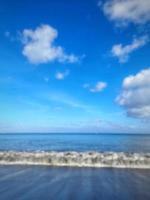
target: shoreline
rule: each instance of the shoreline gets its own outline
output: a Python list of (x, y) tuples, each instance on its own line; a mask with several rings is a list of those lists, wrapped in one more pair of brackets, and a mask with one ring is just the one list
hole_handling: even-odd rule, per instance
[(75, 152), (71, 151), (67, 152), (58, 152), (54, 151), (50, 152), (26, 152), (4, 151), (0, 151), (0, 165), (34, 165), (64, 167), (85, 167), (106, 168), (123, 168), (144, 169), (150, 169), (150, 153), (134, 153), (114, 152)]

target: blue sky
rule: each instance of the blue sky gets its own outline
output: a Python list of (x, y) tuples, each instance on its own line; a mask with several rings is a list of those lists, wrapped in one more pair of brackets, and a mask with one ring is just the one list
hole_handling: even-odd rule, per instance
[(85, 1), (73, 0), (69, 1), (65, 0), (60, 1), (44, 0), (36, 2), (27, 0), (17, 1), (10, 1), (6, 0), (0, 2), (0, 53), (0, 132), (110, 132), (149, 133), (150, 127), (148, 122), (150, 118), (150, 44), (150, 4), (149, 0), (143, 0), (123, 1), (115, 0), (103, 1), (89, 0)]

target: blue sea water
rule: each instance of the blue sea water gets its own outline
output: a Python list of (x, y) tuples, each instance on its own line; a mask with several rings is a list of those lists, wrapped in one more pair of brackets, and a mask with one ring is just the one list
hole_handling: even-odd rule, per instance
[[(86, 168), (64, 167), (36, 166), (6, 166), (0, 165), (0, 200), (68, 200), (150, 200), (150, 169), (130, 169), (96, 168)], [(76, 151), (96, 151), (135, 152), (150, 152), (150, 135), (109, 134), (41, 134), (35, 134), (0, 134), (0, 151)]]
[(66, 134), (62, 133), (58, 134), (52, 133), (54, 134), (35, 134), (37, 133), (29, 134), (20, 134), (16, 133), (18, 134), (0, 134), (0, 151), (7, 151), (11, 150), (18, 151), (98, 151), (105, 152), (103, 151), (125, 152), (150, 152), (150, 135), (138, 134), (102, 134), (77, 134), (71, 133)]

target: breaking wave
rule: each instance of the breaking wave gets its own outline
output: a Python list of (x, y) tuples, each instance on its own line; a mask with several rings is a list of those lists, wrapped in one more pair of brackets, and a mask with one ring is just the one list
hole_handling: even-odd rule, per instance
[(150, 153), (127, 153), (119, 152), (121, 153), (111, 152), (101, 152), (103, 153), (97, 152), (18, 152), (9, 151), (5, 152), (0, 152), (0, 165), (11, 165), (15, 164), (28, 165), (39, 165), (60, 166), (65, 166), (86, 167), (108, 167), (127, 168), (150, 168)]

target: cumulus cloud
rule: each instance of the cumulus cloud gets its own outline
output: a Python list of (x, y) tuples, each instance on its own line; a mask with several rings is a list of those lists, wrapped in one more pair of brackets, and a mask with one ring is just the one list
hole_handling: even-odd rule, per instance
[(103, 4), (103, 10), (106, 16), (108, 16), (109, 19), (121, 24), (125, 25), (130, 23), (139, 24), (143, 24), (150, 21), (150, 0), (110, 0)]
[(84, 88), (88, 88), (90, 92), (93, 92), (94, 93), (103, 91), (107, 86), (107, 84), (108, 83), (104, 82), (99, 81), (99, 83), (98, 81), (94, 87), (89, 86), (91, 85), (87, 83), (83, 85)]
[(27, 58), (31, 63), (36, 64), (45, 63), (55, 61), (57, 60), (59, 62), (66, 62), (71, 63), (78, 62), (79, 58), (73, 54), (66, 54), (64, 50), (61, 46), (56, 46), (54, 43), (55, 40), (58, 36), (58, 31), (52, 27), (48, 25), (42, 25), (33, 30), (31, 29), (27, 29), (23, 30), (22, 35), (22, 42), (24, 46), (22, 51), (23, 55), (27, 57)]
[(55, 78), (59, 80), (63, 80), (65, 77), (69, 75), (69, 70), (67, 70), (63, 72), (58, 72), (55, 74)]
[(112, 55), (113, 56), (117, 58), (118, 58), (118, 59), (120, 63), (124, 63), (128, 61), (129, 55), (136, 50), (143, 46), (147, 43), (149, 39), (147, 38), (149, 37), (145, 35), (145, 36), (139, 38), (135, 38), (132, 42), (133, 43), (124, 46), (121, 44), (117, 44), (113, 46), (111, 51)]
[(117, 101), (120, 105), (124, 107), (126, 111), (128, 116), (139, 118), (150, 118), (150, 68), (143, 70), (138, 73), (135, 75), (131, 75), (127, 77), (123, 80), (122, 89), (122, 90), (121, 94), (117, 97)]

